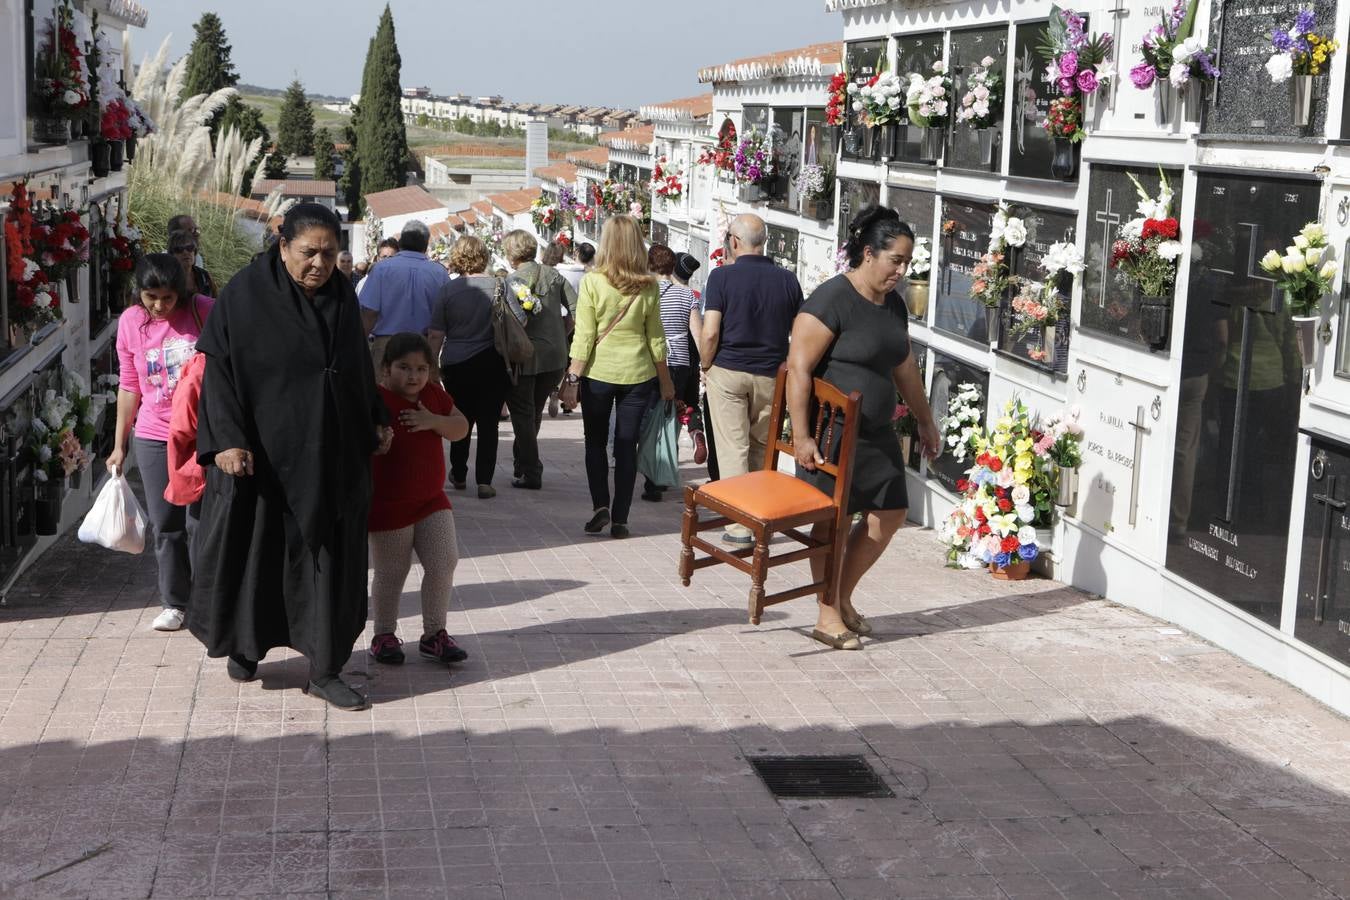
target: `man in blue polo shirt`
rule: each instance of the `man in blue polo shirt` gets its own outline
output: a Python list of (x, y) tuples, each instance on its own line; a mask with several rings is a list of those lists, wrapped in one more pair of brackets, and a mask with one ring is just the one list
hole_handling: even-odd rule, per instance
[[(728, 478), (762, 468), (768, 439), (769, 421), (777, 370), (787, 358), (789, 337), (794, 319), (804, 300), (797, 277), (763, 255), (768, 233), (763, 219), (748, 213), (732, 221), (729, 231), (731, 265), (712, 270), (704, 291), (705, 311), (699, 348), (716, 445), (717, 462), (720, 478)], [(736, 544), (750, 544), (753, 537), (741, 526), (728, 526), (723, 540)]]
[(404, 226), (399, 239), (399, 252), (379, 262), (361, 282), (359, 294), (363, 326), (371, 341), (371, 353), (377, 376), (380, 372), (385, 345), (393, 335), (405, 332), (425, 334), (430, 324), (432, 312), (440, 290), (450, 281), (445, 268), (426, 256), (430, 241), (429, 229), (422, 221), (411, 220)]

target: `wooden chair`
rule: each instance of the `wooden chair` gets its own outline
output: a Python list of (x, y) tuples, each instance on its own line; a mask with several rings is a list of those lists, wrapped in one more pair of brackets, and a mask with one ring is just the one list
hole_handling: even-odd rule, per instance
[[(836, 601), (839, 565), (849, 517), (847, 510), (861, 396), (857, 390), (847, 395), (819, 378), (814, 380), (815, 415), (814, 434), (825, 462), (817, 467), (836, 478), (833, 497), (797, 478), (777, 471), (779, 453), (794, 454), (791, 438), (784, 438), (787, 368), (784, 364), (777, 375), (769, 429), (770, 441), (762, 470), (697, 486), (686, 486), (679, 571), (683, 586), (689, 586), (694, 571), (724, 562), (751, 576), (748, 606), (750, 624), (759, 624), (765, 607), (815, 593), (827, 605)], [(824, 559), (825, 579), (765, 596), (765, 585), (769, 568), (818, 557)], [(743, 548), (729, 550), (700, 536), (702, 532), (721, 529), (734, 522), (751, 530), (755, 543)], [(769, 544), (775, 534), (784, 534), (805, 547), (771, 556)], [(823, 539), (813, 538), (808, 531), (819, 523), (829, 526)], [(699, 507), (707, 508), (715, 517), (700, 519)], [(695, 549), (708, 555), (695, 559)]]

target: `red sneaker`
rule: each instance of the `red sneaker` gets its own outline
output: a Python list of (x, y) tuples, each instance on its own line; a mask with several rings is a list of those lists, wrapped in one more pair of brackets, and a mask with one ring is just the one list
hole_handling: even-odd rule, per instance
[(702, 465), (706, 463), (708, 456), (708, 448), (704, 434), (701, 430), (692, 432), (691, 436), (694, 444), (694, 462), (698, 465)]
[(444, 629), (431, 636), (424, 636), (419, 642), (419, 653), (425, 658), (445, 663), (462, 662), (468, 658), (468, 653), (458, 646), (454, 640)]
[(369, 655), (378, 662), (389, 664), (402, 664), (405, 660), (405, 655), (401, 648), (402, 643), (392, 632), (375, 635), (369, 650)]

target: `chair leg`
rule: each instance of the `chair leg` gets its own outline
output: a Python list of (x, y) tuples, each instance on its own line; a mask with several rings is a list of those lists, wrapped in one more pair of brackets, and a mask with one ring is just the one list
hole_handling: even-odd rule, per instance
[(765, 583), (767, 579), (769, 555), (768, 533), (756, 533), (756, 542), (752, 564), (752, 583), (749, 599), (749, 616), (750, 624), (755, 625), (760, 624), (762, 613), (765, 607), (764, 601), (766, 596)]
[(694, 569), (694, 554), (691, 542), (696, 531), (698, 517), (693, 488), (686, 486), (685, 491), (685, 510), (683, 515), (681, 536), (682, 548), (679, 566), (679, 574), (683, 586), (688, 587), (691, 583), (691, 579)]

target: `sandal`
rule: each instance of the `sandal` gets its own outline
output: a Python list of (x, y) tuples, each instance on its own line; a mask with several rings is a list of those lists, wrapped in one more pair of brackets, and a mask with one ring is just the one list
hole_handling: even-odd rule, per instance
[(837, 635), (831, 635), (818, 629), (812, 629), (811, 638), (836, 650), (860, 650), (862, 645), (857, 635), (849, 630)]
[(847, 616), (842, 616), (844, 623), (849, 630), (860, 636), (866, 636), (871, 635), (873, 631), (872, 627), (865, 617), (855, 614), (855, 618), (851, 619)]

